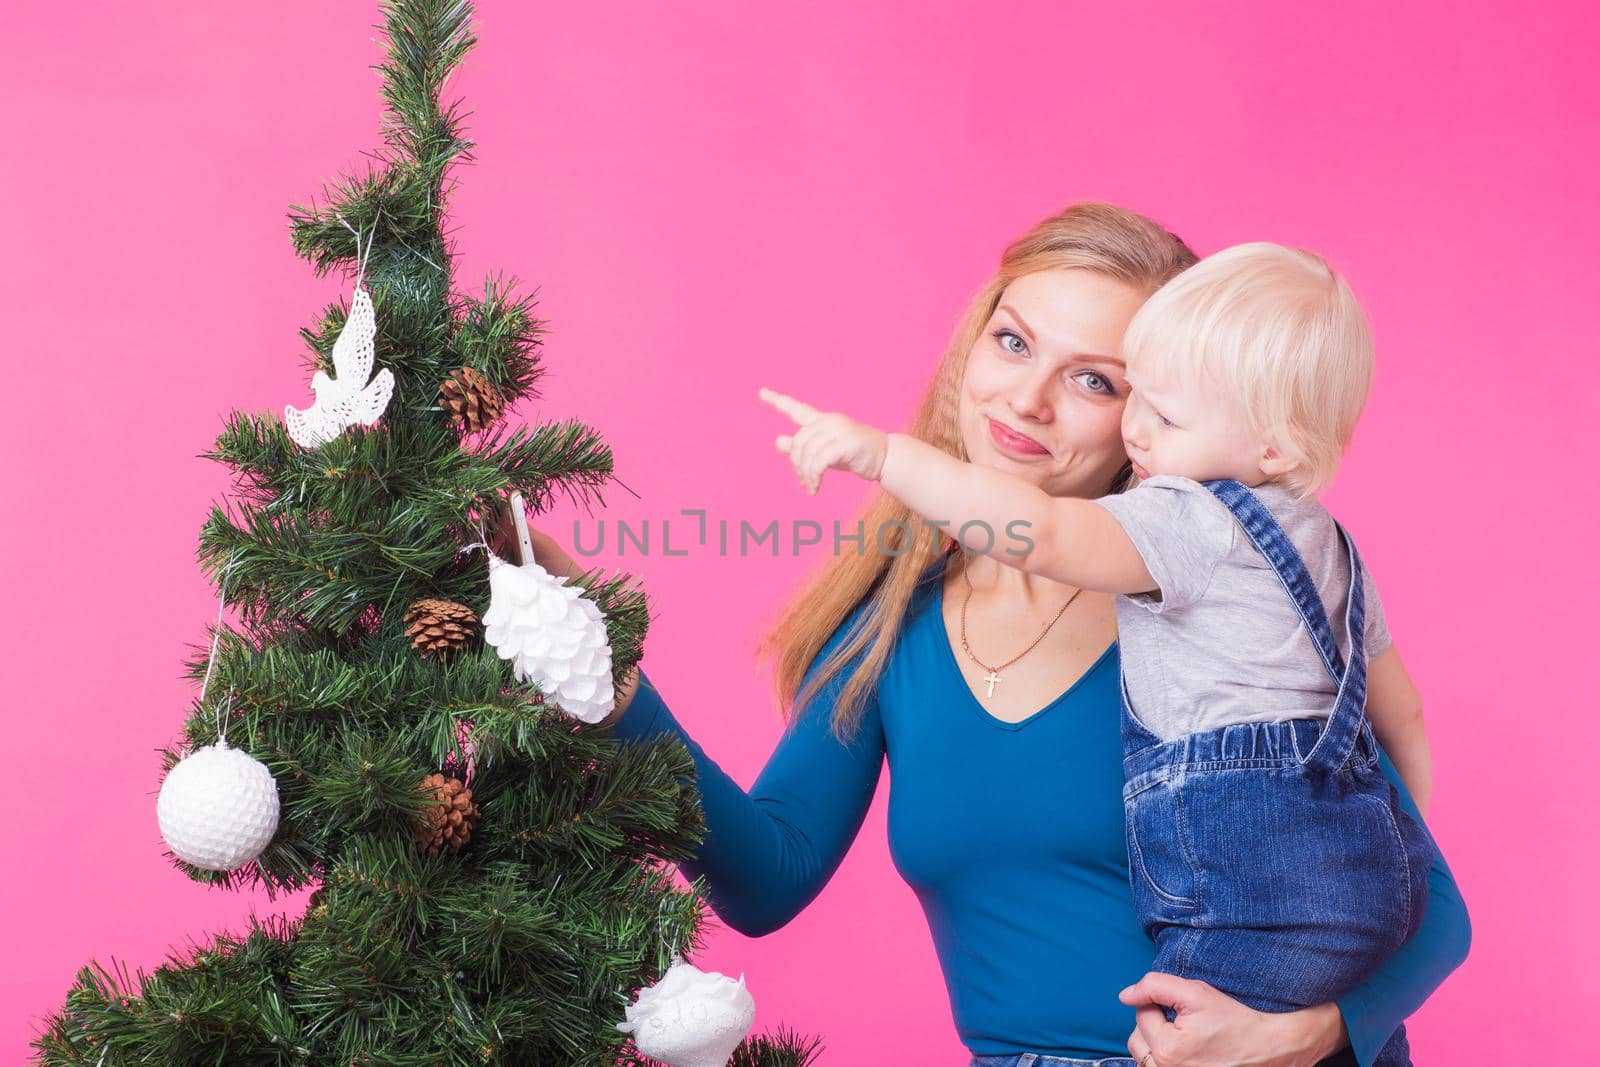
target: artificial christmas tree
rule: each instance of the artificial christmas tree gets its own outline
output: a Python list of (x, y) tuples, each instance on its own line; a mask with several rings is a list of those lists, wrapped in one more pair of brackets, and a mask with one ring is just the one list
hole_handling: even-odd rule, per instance
[[(237, 506), (214, 507), (201, 531), (199, 556), (239, 623), (213, 627), (210, 653), (187, 664), (201, 691), (178, 746), (167, 752), (161, 823), (187, 876), (215, 886), (263, 885), (269, 894), (318, 885), (304, 916), (253, 922), (249, 932), (176, 957), (150, 974), (91, 964), (34, 1044), (41, 1064), (647, 1064), (617, 1024), (695, 943), (706, 912), (698, 887), (676, 888), (669, 864), (692, 854), (703, 830), (688, 752), (675, 741), (620, 745), (600, 725), (616, 683), (637, 663), (648, 619), (644, 595), (625, 578), (550, 579), (532, 560), (505, 561), (486, 550), (483, 531), (505, 499), (597, 501), (613, 467), (609, 447), (581, 422), (547, 423), (507, 432), (501, 417), (540, 377), (540, 324), (530, 301), (491, 279), (477, 297), (455, 292), (444, 225), (452, 165), (470, 157), (457, 105), (440, 103), (444, 83), (474, 43), (463, 0), (400, 0), (385, 8), (385, 149), (366, 173), (341, 179), (321, 204), (290, 212), (293, 246), (318, 271), (355, 276), (350, 312), (332, 306), (304, 336), (313, 354), (315, 404), (277, 417), (233, 413), (208, 456), (233, 469)], [(783, 1034), (743, 1041), (730, 1062), (740, 1067), (809, 1063), (817, 1045)]]

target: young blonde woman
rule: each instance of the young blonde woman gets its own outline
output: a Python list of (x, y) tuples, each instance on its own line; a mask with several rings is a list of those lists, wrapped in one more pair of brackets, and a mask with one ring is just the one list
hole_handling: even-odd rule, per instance
[[(889, 837), (895, 864), (923, 905), (942, 966), (958, 1031), (978, 1067), (1185, 1067), (1343, 1063), (1404, 1062), (1404, 1021), (1464, 958), (1470, 934), (1465, 907), (1442, 857), (1434, 856), (1427, 911), (1418, 931), (1377, 973), (1341, 1000), (1281, 1014), (1258, 1012), (1202, 983), (1147, 971), (1155, 954), (1131, 904), (1122, 797), (1119, 670), (1113, 596), (1059, 584), (959, 550), (953, 541), (881, 493), (866, 509), (866, 551), (830, 557), (764, 641), (789, 725), (754, 785), (745, 792), (689, 737), (642, 671), (620, 690), (611, 728), (621, 738), (677, 735), (694, 754), (707, 820), (708, 838), (687, 874), (705, 877), (712, 905), (727, 924), (752, 937), (780, 928), (816, 896), (840, 863), (868, 810), (885, 758), (891, 763)], [(1020, 475), (1052, 495), (1094, 498), (1124, 489), (1131, 473), (1119, 426), (1127, 389), (1120, 344), (1129, 321), (1148, 296), (1195, 259), (1179, 239), (1144, 217), (1106, 204), (1080, 204), (1042, 222), (1006, 248), (998, 271), (970, 306), (907, 432), (954, 456)], [(539, 562), (560, 573), (581, 570), (552, 540), (535, 537)], [(1416, 809), (1387, 758), (1383, 765), (1413, 817)]]

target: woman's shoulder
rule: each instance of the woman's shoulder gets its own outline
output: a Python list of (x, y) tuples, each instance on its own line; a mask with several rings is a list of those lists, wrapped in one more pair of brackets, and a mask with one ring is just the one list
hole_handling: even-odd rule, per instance
[[(913, 589), (900, 622), (899, 631), (903, 633), (933, 606), (942, 587), (943, 576), (948, 556), (944, 556), (925, 568)], [(870, 625), (874, 614), (882, 608), (878, 594), (881, 586), (874, 585), (846, 614), (821, 647), (816, 657), (819, 661), (839, 646), (848, 642), (858, 628)]]
[[(909, 634), (919, 625), (924, 625), (938, 602), (949, 554), (945, 554), (927, 566), (920, 575), (896, 628), (895, 645), (890, 651), (885, 669), (892, 669), (895, 660)], [(883, 610), (879, 596), (880, 586), (875, 584), (845, 615), (822, 644), (813, 658), (810, 669), (814, 671), (836, 653), (839, 648), (849, 643), (860, 628), (871, 626), (876, 612)], [(840, 677), (848, 675), (867, 654), (868, 648), (856, 651), (851, 663), (845, 665), (839, 672)]]

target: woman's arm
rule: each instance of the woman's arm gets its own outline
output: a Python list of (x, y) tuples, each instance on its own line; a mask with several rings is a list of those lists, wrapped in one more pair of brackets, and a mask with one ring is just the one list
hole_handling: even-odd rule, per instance
[[(707, 829), (695, 861), (680, 864), (689, 877), (705, 877), (709, 900), (725, 923), (753, 937), (780, 928), (814, 898), (836, 870), (865, 817), (880, 774), (885, 747), (875, 697), (869, 698), (855, 741), (847, 747), (833, 738), (829, 726), (850, 669), (841, 671), (800, 710), (748, 795), (726, 774), (680, 726), (644, 673), (635, 667), (618, 685), (614, 710), (604, 723), (618, 739), (639, 739), (672, 734), (685, 744), (694, 759)], [(534, 527), (528, 528), (535, 561), (554, 574), (577, 578), (585, 571), (558, 543)], [(520, 558), (517, 527), (509, 507), (498, 508), (488, 540), (500, 558)], [(818, 653), (813, 670), (844, 640), (865, 609), (857, 607)]]
[[(782, 927), (816, 896), (834, 873), (862, 824), (880, 776), (884, 752), (881, 720), (874, 697), (868, 704), (855, 739), (846, 747), (829, 730), (838, 696), (848, 678), (848, 668), (836, 675), (796, 715), (748, 793), (723, 771), (684, 730), (641, 670), (636, 693), (611, 730), (619, 738), (640, 739), (672, 734), (684, 743), (694, 758), (707, 831), (694, 861), (679, 865), (689, 877), (704, 877), (708, 900), (723, 922), (747, 936), (760, 936)], [(847, 633), (852, 616), (819, 652), (812, 670)]]

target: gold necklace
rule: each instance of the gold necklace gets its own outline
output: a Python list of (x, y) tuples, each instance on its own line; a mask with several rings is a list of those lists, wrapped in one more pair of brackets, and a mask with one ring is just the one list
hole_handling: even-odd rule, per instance
[(991, 667), (980, 660), (971, 649), (967, 639), (966, 626), (967, 609), (973, 590), (968, 569), (964, 563), (962, 570), (967, 590), (962, 606), (960, 620), (960, 636), (963, 649), (976, 664), (988, 672), (984, 679), (988, 686), (985, 698), (992, 697), (995, 685), (1004, 680), (998, 671), (1016, 662), (1034, 648), (1040, 642), (1075, 599), (1082, 593), (1082, 587), (1075, 591), (1066, 601), (1036, 639), (1018, 655), (996, 667)]

